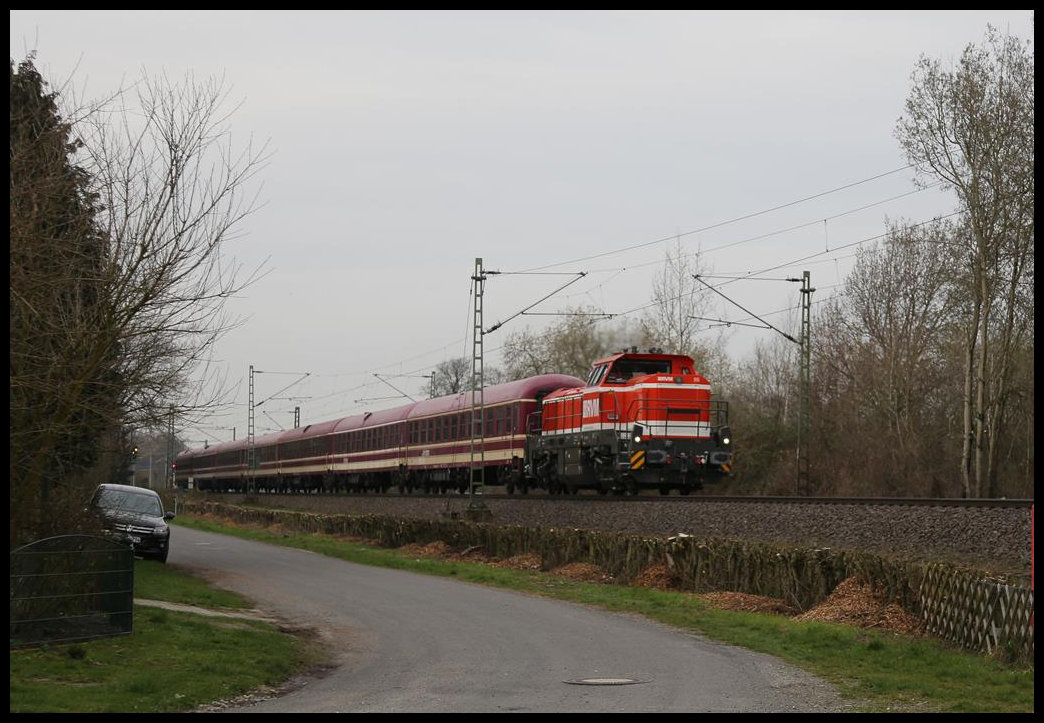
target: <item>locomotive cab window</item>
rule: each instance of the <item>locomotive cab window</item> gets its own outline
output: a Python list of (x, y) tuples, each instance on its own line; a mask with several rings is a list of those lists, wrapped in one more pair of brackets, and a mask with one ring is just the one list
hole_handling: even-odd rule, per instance
[(590, 373), (587, 382), (587, 386), (597, 386), (600, 382), (608, 366), (603, 364), (594, 367)]

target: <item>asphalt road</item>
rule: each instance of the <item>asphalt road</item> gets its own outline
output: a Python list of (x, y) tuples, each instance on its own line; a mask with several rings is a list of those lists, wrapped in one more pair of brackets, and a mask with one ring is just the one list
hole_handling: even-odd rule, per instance
[(639, 618), (447, 579), (354, 564), (300, 551), (175, 526), (168, 564), (195, 570), (217, 586), (246, 595), (262, 612), (293, 625), (317, 630), (336, 655), (336, 668), (279, 697), (221, 708), (221, 712), (487, 712), (827, 712), (847, 709), (829, 685), (773, 658), (718, 643)]

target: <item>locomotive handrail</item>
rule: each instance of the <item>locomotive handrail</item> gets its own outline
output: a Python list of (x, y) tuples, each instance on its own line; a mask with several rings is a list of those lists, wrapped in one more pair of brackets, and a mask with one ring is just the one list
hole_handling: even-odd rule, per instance
[[(690, 399), (643, 399), (633, 400), (628, 406), (624, 421), (618, 423), (618, 431), (629, 430), (633, 424), (641, 424), (654, 434), (658, 430), (664, 436), (669, 436), (671, 422), (690, 421), (691, 417), (696, 416), (700, 424), (700, 431), (706, 426), (706, 436), (710, 436), (712, 431), (722, 426), (722, 416), (727, 420), (727, 403), (720, 400), (694, 401)], [(690, 419), (680, 419), (685, 416)]]

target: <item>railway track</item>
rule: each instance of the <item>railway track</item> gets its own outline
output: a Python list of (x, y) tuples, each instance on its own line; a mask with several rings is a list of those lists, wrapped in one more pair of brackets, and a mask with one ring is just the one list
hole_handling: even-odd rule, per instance
[[(479, 505), (493, 501), (514, 501), (537, 500), (567, 503), (709, 503), (803, 505), (839, 505), (940, 507), (971, 508), (1016, 508), (1029, 509), (1034, 506), (1034, 499), (982, 498), (908, 498), (769, 496), (711, 495), (673, 496), (646, 494), (634, 496), (618, 496), (581, 493), (573, 495), (551, 495), (540, 491), (526, 494), (485, 493), (480, 495), (458, 494), (390, 493), (351, 493), (334, 495), (312, 494), (278, 494), (258, 493), (251, 496), (255, 500), (298, 498), (329, 499), (423, 500), (462, 501)], [(249, 495), (229, 493), (227, 497), (241, 500)], [(225, 494), (210, 492), (208, 496), (217, 500)]]
[(485, 494), (474, 499), (465, 494), (424, 495), (415, 493), (374, 495), (260, 494), (252, 496), (196, 492), (192, 497), (233, 504), (247, 504), (325, 514), (369, 515), (429, 519), (463, 518), (477, 503), (482, 514), (473, 519), (494, 525), (588, 529), (632, 534), (668, 536), (682, 534), (718, 539), (725, 538), (793, 545), (874, 551), (958, 564), (972, 564), (1007, 573), (1029, 574), (1032, 563), (1032, 499), (946, 499), (839, 497), (662, 496), (530, 495)]

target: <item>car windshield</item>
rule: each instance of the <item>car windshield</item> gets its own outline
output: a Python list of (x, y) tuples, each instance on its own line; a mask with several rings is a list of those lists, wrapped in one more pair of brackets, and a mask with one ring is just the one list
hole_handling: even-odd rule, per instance
[(105, 489), (100, 491), (95, 501), (96, 506), (104, 509), (128, 512), (159, 517), (162, 516), (162, 508), (157, 496), (109, 489)]

